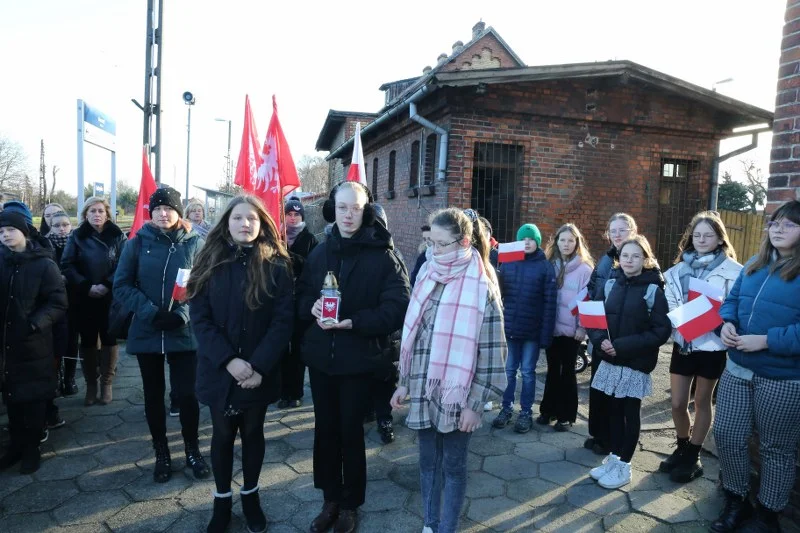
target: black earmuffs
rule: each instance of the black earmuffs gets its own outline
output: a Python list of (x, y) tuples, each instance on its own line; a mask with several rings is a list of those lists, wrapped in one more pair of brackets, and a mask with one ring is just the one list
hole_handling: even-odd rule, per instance
[[(362, 226), (371, 226), (375, 221), (376, 217), (373, 205), (374, 201), (373, 196), (369, 188), (365, 185), (359, 182), (349, 182), (362, 187), (367, 196), (368, 202), (363, 208)], [(342, 182), (333, 187), (327, 200), (323, 203), (322, 212), (325, 221), (331, 223), (335, 223), (335, 196), (342, 184), (347, 182)]]

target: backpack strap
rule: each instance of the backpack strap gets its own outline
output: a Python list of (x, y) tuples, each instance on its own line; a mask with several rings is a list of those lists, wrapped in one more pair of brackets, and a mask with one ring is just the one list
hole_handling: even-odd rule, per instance
[[(647, 307), (649, 315), (651, 313), (654, 306), (655, 296), (659, 285), (653, 284), (649, 284), (645, 293), (644, 297)], [(616, 281), (616, 278), (611, 278), (606, 281), (604, 288), (604, 300), (607, 301), (609, 295)]]

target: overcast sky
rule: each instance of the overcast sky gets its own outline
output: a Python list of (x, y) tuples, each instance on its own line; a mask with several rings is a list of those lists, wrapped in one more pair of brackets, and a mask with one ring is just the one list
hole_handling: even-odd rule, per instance
[[(409, 0), (401, 5), (362, 1), (322, 2), (270, 2), (246, 0), (211, 2), (164, 0), (162, 179), (184, 191), (186, 163), (186, 109), (180, 97), (188, 89), (196, 95), (191, 132), (191, 184), (213, 187), (223, 178), (228, 126), (214, 118), (233, 120), (232, 159), (236, 159), (240, 142), (245, 94), (249, 92), (260, 137), (265, 135), (271, 112), (271, 94), (277, 94), (280, 118), (296, 161), (304, 154), (315, 155), (314, 144), (329, 109), (376, 112), (384, 102), (378, 87), (384, 82), (418, 75), (457, 40), (469, 41), (472, 27), (480, 18), (495, 29), (527, 65), (538, 65), (628, 59), (710, 89), (717, 80), (735, 79), (718, 87), (720, 93), (773, 111), (785, 0), (674, 0), (666, 3), (635, 0), (508, 1), (494, 2), (463, 0), (458, 3)], [(32, 175), (37, 175), (40, 138), (45, 140), (47, 166), (59, 165), (58, 188), (75, 192), (77, 181), (77, 136), (76, 99), (81, 98), (113, 118), (117, 124), (117, 177), (139, 188), (143, 114), (129, 100), (143, 101), (145, 44), (146, 0), (0, 0), (0, 48), (5, 75), (0, 88), (0, 133), (20, 142), (28, 154)], [(86, 145), (86, 180), (110, 182), (110, 158), (108, 152)], [(765, 173), (768, 169), (770, 136), (763, 135), (762, 149), (752, 155)]]

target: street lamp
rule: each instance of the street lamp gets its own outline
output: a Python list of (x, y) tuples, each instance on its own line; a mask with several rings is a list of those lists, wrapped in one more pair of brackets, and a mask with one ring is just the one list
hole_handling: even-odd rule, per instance
[(189, 183), (190, 161), (190, 139), (191, 117), (191, 111), (192, 107), (195, 103), (195, 97), (191, 92), (187, 91), (182, 94), (183, 102), (188, 106), (187, 129), (187, 152), (186, 175), (186, 192), (185, 201), (188, 205), (189, 193)]
[(226, 156), (226, 184), (229, 189), (225, 192), (230, 192), (232, 184), (232, 178), (231, 151), (231, 127), (232, 123), (230, 119), (216, 118), (215, 117), (215, 121), (228, 123), (227, 155)]

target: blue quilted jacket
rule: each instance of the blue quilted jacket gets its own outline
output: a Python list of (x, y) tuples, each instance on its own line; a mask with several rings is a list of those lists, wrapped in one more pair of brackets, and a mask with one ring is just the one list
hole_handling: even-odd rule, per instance
[(780, 276), (780, 267), (770, 274), (770, 266), (765, 267), (748, 276), (745, 272), (747, 264), (739, 275), (721, 308), (720, 313), (723, 319), (734, 324), (739, 335), (767, 335), (767, 350), (746, 353), (730, 347), (728, 353), (733, 362), (751, 370), (756, 374), (765, 378), (781, 380), (800, 380), (800, 297), (800, 276), (791, 281), (784, 281)]
[(536, 341), (541, 349), (550, 345), (554, 331), (557, 306), (557, 291), (554, 268), (540, 248), (533, 253), (525, 255), (525, 260), (501, 264), (499, 271), (500, 285), (503, 297), (506, 338), (516, 340), (529, 340)]

